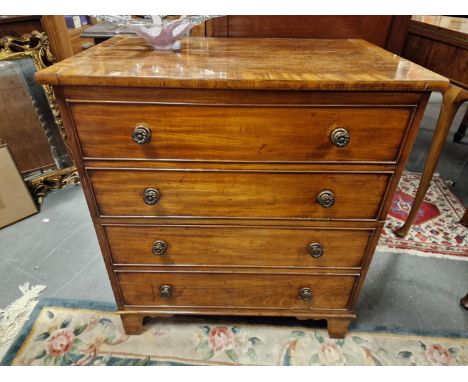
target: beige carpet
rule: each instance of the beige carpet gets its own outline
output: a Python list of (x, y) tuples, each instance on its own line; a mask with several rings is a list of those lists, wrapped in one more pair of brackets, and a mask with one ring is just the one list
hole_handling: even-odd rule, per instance
[(463, 338), (448, 338), (372, 332), (366, 333), (350, 332), (344, 340), (330, 340), (325, 330), (297, 326), (293, 327), (222, 322), (214, 323), (200, 318), (196, 319), (176, 318), (150, 321), (145, 324), (143, 335), (129, 336), (124, 334), (118, 315), (109, 311), (97, 310), (98, 305), (94, 304), (94, 309), (85, 309), (86, 303), (80, 302), (81, 308), (70, 307), (73, 303), (63, 303), (69, 307), (49, 306), (36, 307), (32, 317), (2, 361), (3, 365), (239, 365), (468, 365), (468, 334), (462, 333)]

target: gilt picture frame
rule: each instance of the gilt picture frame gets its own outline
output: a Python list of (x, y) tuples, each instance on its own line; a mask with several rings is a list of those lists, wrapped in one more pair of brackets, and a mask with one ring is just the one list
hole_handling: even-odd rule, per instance
[[(21, 172), (36, 202), (40, 205), (44, 196), (51, 190), (58, 189), (70, 184), (75, 184), (79, 182), (78, 174), (71, 155), (62, 121), (53, 90), (51, 86), (37, 84), (34, 80), (34, 73), (53, 64), (55, 60), (50, 50), (47, 35), (43, 32), (33, 31), (20, 37), (7, 36), (0, 39), (0, 73), (3, 79), (2, 97), (11, 100), (19, 97), (25, 103), (18, 116), (12, 115), (4, 119), (12, 125), (3, 126), (12, 133), (16, 126), (10, 121), (15, 120), (15, 124), (20, 122), (28, 116), (33, 119), (37, 117), (37, 121), (29, 122), (40, 125), (46, 138), (51, 154), (51, 164)], [(3, 112), (19, 112), (8, 108), (4, 108)], [(27, 138), (23, 145), (28, 145)], [(8, 88), (7, 84), (14, 84)], [(17, 102), (11, 105), (17, 106)]]

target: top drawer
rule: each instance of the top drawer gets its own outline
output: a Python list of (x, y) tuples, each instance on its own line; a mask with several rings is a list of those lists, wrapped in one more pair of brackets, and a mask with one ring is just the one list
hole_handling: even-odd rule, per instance
[[(323, 162), (346, 161), (371, 162), (396, 162), (414, 109), (410, 106), (342, 106), (262, 105), (258, 106), (200, 105), (178, 105), (85, 103), (70, 103), (84, 158), (98, 158), (125, 159), (231, 161), (264, 162)], [(131, 137), (135, 130), (134, 139), (143, 142), (150, 135), (147, 143), (136, 143)]]

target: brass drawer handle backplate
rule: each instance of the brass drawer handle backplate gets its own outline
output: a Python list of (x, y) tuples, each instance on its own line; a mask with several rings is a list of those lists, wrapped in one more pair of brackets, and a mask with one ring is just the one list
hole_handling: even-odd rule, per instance
[(161, 240), (158, 240), (153, 243), (152, 251), (153, 255), (160, 256), (164, 255), (165, 252), (168, 246), (167, 243)]
[(328, 208), (332, 207), (335, 203), (335, 198), (333, 192), (329, 190), (323, 190), (318, 194), (317, 198), (317, 202), (324, 208)]
[(137, 125), (134, 129), (132, 133), (132, 141), (138, 144), (146, 144), (150, 142), (151, 140), (151, 136), (152, 132), (150, 128), (144, 125)]
[(306, 301), (310, 301), (312, 298), (312, 293), (310, 288), (301, 288), (299, 292), (299, 296), (301, 300)]
[(310, 244), (309, 245), (307, 249), (307, 250), (310, 255), (311, 256), (315, 258), (320, 258), (324, 253), (323, 246), (322, 248), (321, 244), (315, 242)]
[(160, 298), (163, 299), (168, 299), (172, 296), (173, 290), (173, 288), (169, 285), (161, 285), (160, 288)]
[(344, 128), (337, 128), (332, 131), (332, 132), (330, 136), (331, 140), (335, 146), (340, 148), (344, 147), (348, 145), (350, 141), (350, 135), (348, 131)]
[(143, 198), (144, 202), (149, 205), (153, 205), (157, 203), (158, 202), (160, 198), (160, 194), (159, 190), (152, 188), (148, 188), (144, 190)]

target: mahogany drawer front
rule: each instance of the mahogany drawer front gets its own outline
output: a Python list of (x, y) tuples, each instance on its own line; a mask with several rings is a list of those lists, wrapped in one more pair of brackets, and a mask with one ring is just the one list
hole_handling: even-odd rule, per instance
[(372, 234), (373, 230), (312, 229), (226, 226), (138, 226), (112, 226), (104, 226), (114, 264), (164, 265), (177, 266), (187, 265), (208, 266), (315, 267), (361, 267), (368, 241)]
[[(379, 161), (394, 162), (398, 159), (400, 147), (413, 112), (413, 107), (328, 106), (304, 107), (275, 105), (242, 107), (231, 106), (143, 105), (70, 103), (84, 158), (126, 158), (223, 161)], [(132, 141), (132, 131), (139, 125), (151, 130), (151, 138), (148, 144), (138, 144)], [(348, 131), (351, 141), (344, 147), (337, 147), (331, 140), (332, 132), (341, 127)]]
[[(300, 309), (346, 309), (357, 277), (353, 275), (313, 275), (222, 273), (203, 273), (129, 272), (116, 272), (122, 297), (125, 305), (142, 306), (204, 307), (269, 308)], [(310, 290), (310, 300), (303, 300), (304, 292), (303, 288)]]
[[(96, 170), (88, 169), (88, 176), (91, 181), (100, 214), (106, 216), (154, 216), (193, 217), (277, 218), (377, 219), (390, 174), (358, 173), (310, 173), (209, 171), (145, 170)], [(317, 202), (320, 195), (330, 196), (329, 201), (335, 201), (332, 207), (326, 208)], [(156, 191), (159, 197), (157, 201), (153, 198)], [(148, 205), (144, 200), (156, 203)]]

